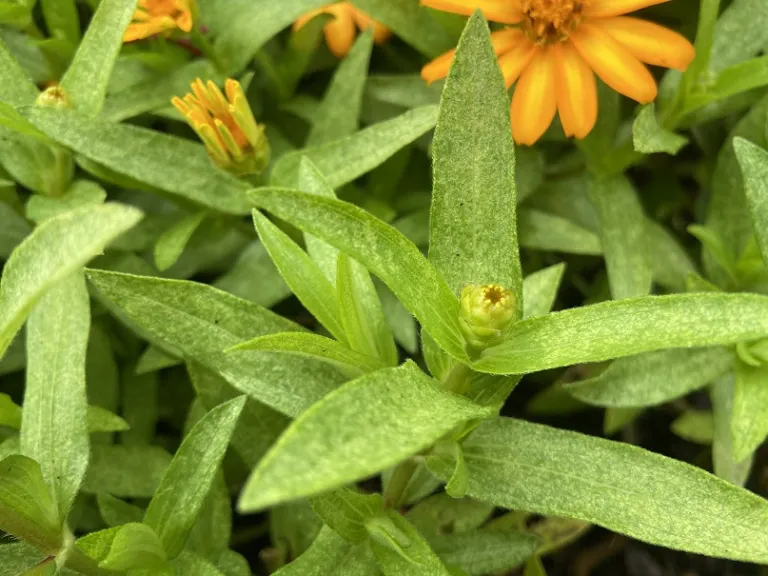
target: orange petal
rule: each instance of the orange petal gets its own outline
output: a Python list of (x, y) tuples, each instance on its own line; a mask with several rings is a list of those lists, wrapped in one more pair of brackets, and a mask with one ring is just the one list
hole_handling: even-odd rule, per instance
[[(422, 68), (421, 75), (426, 82), (430, 84), (447, 76), (457, 50), (453, 49), (443, 54), (426, 65)], [(512, 28), (507, 28), (491, 34), (491, 40), (494, 51), (498, 56), (514, 47), (517, 43), (524, 42), (528, 42), (524, 34), (521, 30)]]
[(668, 0), (591, 0), (593, 1), (584, 8), (584, 15), (588, 18), (617, 16), (633, 12), (651, 6), (667, 2)]
[(334, 15), (336, 16), (334, 20), (325, 25), (324, 30), (327, 45), (332, 53), (339, 58), (343, 58), (349, 51), (354, 43), (356, 27), (350, 12), (343, 9), (337, 10), (333, 10)]
[(570, 38), (572, 43), (586, 62), (605, 83), (618, 92), (641, 103), (647, 103), (653, 101), (657, 94), (657, 87), (654, 79), (646, 67), (627, 49), (599, 27), (584, 22)]
[(372, 25), (374, 29), (374, 43), (381, 44), (387, 40), (391, 35), (391, 31), (385, 26), (380, 23), (375, 21), (369, 16), (360, 10), (352, 7), (352, 15), (358, 27), (361, 30), (365, 31), (368, 27)]
[(511, 115), (513, 134), (515, 141), (521, 144), (532, 145), (542, 136), (552, 122), (557, 108), (555, 78), (555, 61), (553, 51), (545, 48), (536, 52), (530, 63), (523, 72), (516, 86), (511, 105)]
[(695, 57), (695, 47), (681, 34), (654, 23), (631, 17), (619, 17), (591, 21), (593, 25), (602, 28), (640, 60), (649, 64), (685, 71)]
[(593, 72), (570, 43), (559, 43), (553, 47), (556, 66), (556, 92), (558, 109), (562, 125), (566, 136), (574, 136), (580, 139), (585, 137), (592, 129), (596, 123), (598, 106), (596, 80)]
[(517, 3), (513, 0), (420, 0), (421, 5), (435, 9), (462, 15), (472, 15), (476, 9), (481, 9), (486, 19), (500, 23), (513, 24), (519, 23), (522, 19), (523, 15)]
[(530, 62), (536, 52), (536, 45), (523, 36), (522, 40), (513, 48), (502, 55), (499, 59), (499, 63), (504, 79), (506, 87), (510, 88)]

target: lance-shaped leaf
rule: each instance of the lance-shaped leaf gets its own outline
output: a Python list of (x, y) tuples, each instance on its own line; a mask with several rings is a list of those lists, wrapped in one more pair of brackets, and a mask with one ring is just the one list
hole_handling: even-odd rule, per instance
[(172, 559), (181, 552), (206, 498), (227, 448), (239, 416), (245, 404), (245, 397), (239, 397), (213, 409), (198, 422), (183, 441), (174, 458), (146, 512), (144, 523), (156, 532), (168, 557)]
[(744, 178), (744, 186), (747, 203), (757, 241), (761, 251), (763, 261), (768, 268), (768, 152), (746, 140), (742, 138), (735, 138), (733, 144), (735, 153), (740, 165)]
[(687, 138), (661, 127), (658, 122), (655, 111), (655, 105), (652, 103), (643, 107), (633, 122), (633, 142), (635, 151), (645, 154), (649, 154), (662, 152), (675, 155), (689, 142)]
[(683, 349), (665, 350), (636, 355), (616, 360), (602, 374), (588, 380), (566, 385), (566, 390), (576, 398), (588, 404), (610, 407), (636, 407), (657, 405), (680, 397), (692, 391), (706, 386), (731, 368), (733, 360), (733, 351), (720, 347), (687, 350)]
[(439, 344), (453, 356), (463, 360), (467, 358), (458, 318), (458, 301), (445, 281), (414, 244), (393, 228), (362, 209), (342, 201), (319, 197), (293, 190), (264, 188), (251, 191), (251, 197), (254, 203), (305, 231), (309, 232), (356, 259), (386, 284)]
[(292, 187), (296, 186), (299, 167), (303, 157), (309, 158), (326, 178), (331, 186), (335, 189), (356, 179), (377, 167), (400, 150), (433, 128), (437, 117), (437, 106), (425, 106), (407, 112), (395, 118), (372, 125), (350, 136), (320, 146), (288, 153), (274, 166), (270, 180), (275, 185)]
[(430, 218), (429, 258), (457, 295), (465, 285), (499, 283), (513, 292), (517, 300), (517, 318), (522, 317), (522, 279), (517, 236), (515, 168), (515, 154), (510, 121), (508, 96), (491, 42), (488, 26), (480, 13), (476, 13), (469, 21), (462, 36), (443, 93), (433, 146), (433, 171), (434, 179)]
[(19, 106), (31, 104), (34, 102), (39, 92), (37, 88), (27, 74), (2, 41), (0, 39), (0, 100), (13, 106)]
[(239, 508), (244, 511), (255, 511), (283, 502), (320, 493), (363, 478), (390, 467), (426, 448), (458, 424), (466, 420), (488, 416), (491, 410), (473, 404), (465, 399), (440, 390), (435, 382), (410, 362), (400, 367), (381, 370), (354, 380), (328, 395), (294, 421), (260, 463), (249, 480), (240, 499)]
[(4, 353), (33, 307), (46, 290), (99, 254), (110, 241), (137, 223), (142, 217), (141, 212), (133, 208), (116, 204), (107, 204), (75, 210), (47, 221), (41, 225), (15, 249), (5, 265), (0, 283), (0, 357)]
[(192, 142), (148, 129), (91, 118), (70, 110), (58, 110), (47, 108), (31, 107), (23, 110), (23, 114), (39, 129), (61, 144), (88, 159), (108, 169), (154, 188), (179, 196), (183, 199), (226, 213), (245, 214), (249, 208), (244, 192), (246, 185), (214, 167), (203, 146)]
[(365, 576), (379, 574), (376, 562), (367, 546), (353, 546), (327, 526), (324, 526), (307, 551), (292, 562), (274, 573), (274, 576), (323, 576), (330, 574), (337, 576)]
[(153, 340), (180, 351), (186, 358), (194, 360), (221, 376), (235, 388), (283, 413), (296, 416), (342, 382), (344, 378), (330, 366), (297, 357), (287, 358), (255, 352), (228, 354), (223, 351), (248, 339), (268, 334), (302, 330), (299, 326), (255, 304), (235, 297), (205, 284), (91, 270), (87, 272), (89, 279), (132, 325), (151, 335)]
[(552, 310), (563, 275), (565, 271), (565, 264), (561, 263), (538, 271), (526, 276), (523, 282), (524, 305), (523, 318), (529, 318), (546, 315)]
[(382, 515), (384, 511), (384, 502), (381, 494), (362, 494), (346, 488), (344, 488), (311, 498), (312, 509), (322, 518), (323, 522), (346, 540), (355, 544), (363, 543), (368, 537), (366, 522), (372, 518)]
[(738, 359), (736, 363), (734, 392), (731, 421), (731, 427), (733, 446), (733, 457), (735, 462), (741, 462), (751, 455), (763, 442), (768, 434), (768, 369), (765, 365), (757, 367), (750, 366)]
[(749, 457), (739, 462), (735, 461), (732, 429), (733, 419), (733, 404), (735, 392), (735, 375), (732, 371), (717, 380), (710, 390), (710, 395), (713, 411), (714, 424), (712, 450), (712, 457), (714, 473), (718, 476), (738, 486), (744, 486), (749, 476), (753, 462), (753, 458)]
[(27, 372), (23, 416), (20, 437), (22, 453), (40, 463), (43, 475), (50, 489), (61, 520), (65, 520), (86, 472), (89, 456), (86, 384), (86, 354), (90, 329), (90, 301), (82, 272), (77, 272), (65, 279), (42, 298), (30, 316), (27, 328)]
[(488, 349), (472, 367), (477, 371), (504, 374), (521, 374), (580, 363), (600, 361), (668, 348), (687, 348), (734, 344), (741, 341), (757, 340), (768, 336), (768, 297), (748, 294), (697, 293), (665, 296), (650, 296), (602, 303), (553, 313), (546, 316), (524, 320), (514, 326), (504, 343)]
[[(499, 418), (485, 422), (463, 443), (465, 460), (469, 471), (468, 495), (511, 509), (584, 520), (652, 544), (717, 557), (760, 563), (768, 561), (768, 543), (763, 536), (763, 527), (768, 528), (768, 502), (752, 493), (732, 485), (696, 467), (629, 445), (512, 419)], [(432, 456), (429, 466), (445, 479), (452, 473), (454, 462)]]
[(482, 576), (488, 574), (506, 573), (522, 565), (537, 549), (541, 541), (536, 535), (526, 532), (489, 529), (483, 529), (466, 532), (442, 535), (427, 538), (428, 542), (446, 566), (460, 566), (469, 576)]
[(104, 559), (100, 561), (99, 567), (109, 570), (123, 571), (134, 570), (146, 570), (159, 575), (168, 575), (167, 557), (160, 539), (153, 529), (145, 524), (131, 523), (119, 527), (116, 531), (108, 553)]
[(89, 116), (96, 116), (101, 111), (106, 95), (109, 79), (123, 41), (124, 32), (131, 20), (137, 4), (137, 0), (102, 0), (90, 23), (85, 35), (71, 64), (61, 81), (61, 87), (68, 95), (77, 110)]

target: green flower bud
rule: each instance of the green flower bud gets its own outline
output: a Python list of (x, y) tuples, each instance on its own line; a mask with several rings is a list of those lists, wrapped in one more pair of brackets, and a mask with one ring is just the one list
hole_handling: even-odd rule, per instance
[(486, 285), (468, 285), (461, 291), (460, 306), (460, 324), (464, 335), (470, 347), (481, 350), (499, 343), (503, 338), (515, 319), (516, 309), (516, 298), (512, 292), (499, 284), (488, 284)]
[(37, 106), (59, 109), (64, 109), (71, 108), (71, 102), (68, 95), (60, 85), (56, 84), (47, 88), (37, 97), (36, 102)]

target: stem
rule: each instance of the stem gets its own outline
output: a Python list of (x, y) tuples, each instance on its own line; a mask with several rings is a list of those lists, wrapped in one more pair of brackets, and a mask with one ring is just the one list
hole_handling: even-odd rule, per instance
[(445, 390), (457, 394), (461, 395), (467, 392), (472, 376), (473, 372), (471, 368), (465, 364), (459, 363), (454, 366), (444, 383)]
[(417, 468), (417, 463), (414, 459), (410, 458), (397, 466), (384, 491), (384, 500), (387, 507), (395, 508), (400, 508), (403, 495), (411, 479)]
[(97, 562), (83, 553), (74, 545), (66, 562), (66, 567), (70, 569), (78, 572), (87, 576), (117, 576), (124, 573), (105, 569), (99, 567)]

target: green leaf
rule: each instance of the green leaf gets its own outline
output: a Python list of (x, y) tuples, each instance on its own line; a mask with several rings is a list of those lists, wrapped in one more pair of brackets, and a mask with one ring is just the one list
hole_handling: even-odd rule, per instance
[(742, 138), (735, 138), (733, 142), (734, 150), (743, 174), (746, 199), (754, 230), (764, 263), (768, 266), (768, 186), (765, 182), (768, 178), (768, 152), (746, 140)]
[(3, 426), (18, 430), (21, 425), (22, 412), (21, 407), (14, 403), (10, 396), (6, 394), (0, 393), (0, 426)]
[(341, 489), (316, 496), (311, 499), (312, 508), (329, 527), (346, 540), (354, 544), (359, 544), (364, 542), (369, 538), (365, 523), (370, 519), (384, 513), (384, 502), (380, 494), (361, 494), (348, 489)]
[(79, 209), (49, 220), (41, 225), (17, 247), (5, 265), (0, 283), (0, 357), (3, 355), (34, 305), (48, 289), (79, 268), (102, 251), (111, 240), (137, 223), (143, 215), (138, 210), (117, 204), (108, 204), (101, 206)]
[[(513, 419), (500, 418), (484, 422), (464, 443), (465, 457), (470, 472), (469, 495), (507, 508), (583, 520), (652, 544), (717, 557), (761, 563), (768, 559), (768, 545), (762, 537), (760, 527), (768, 523), (768, 501), (723, 481), (696, 467), (628, 445)], [(450, 475), (453, 464), (449, 461), (431, 458), (431, 468), (444, 478)], [(599, 487), (599, 497), (595, 497), (595, 486)]]
[(541, 560), (538, 556), (535, 556), (530, 558), (526, 565), (524, 569), (523, 576), (547, 576), (545, 569)]
[(258, 350), (283, 353), (311, 358), (331, 363), (350, 373), (355, 377), (384, 368), (384, 364), (377, 358), (354, 351), (338, 341), (316, 334), (293, 332), (287, 332), (276, 334), (270, 334), (247, 341), (226, 350), (233, 353), (248, 350)]
[(251, 338), (274, 333), (302, 330), (299, 326), (259, 306), (235, 297), (204, 284), (91, 270), (87, 277), (109, 301), (113, 302), (130, 322), (151, 335), (153, 339), (181, 352), (185, 358), (194, 360), (221, 376), (238, 390), (288, 415), (296, 416), (337, 386), (344, 379), (332, 367), (296, 357), (288, 359), (252, 352), (226, 354), (224, 350)]
[(13, 106), (20, 106), (33, 104), (38, 95), (39, 91), (28, 75), (9, 51), (2, 40), (0, 40), (0, 100)]
[(180, 365), (183, 361), (181, 359), (157, 346), (150, 344), (144, 352), (139, 358), (136, 367), (136, 375), (142, 375), (147, 374), (171, 367)]
[(373, 31), (369, 30), (359, 37), (350, 51), (335, 73), (321, 103), (314, 116), (315, 120), (306, 142), (306, 147), (316, 147), (353, 134), (358, 130), (359, 118), (362, 105), (362, 100), (373, 43)]
[(354, 205), (336, 200), (317, 197), (297, 191), (278, 189), (258, 189), (250, 193), (254, 203), (305, 231), (313, 234), (354, 258), (380, 278), (422, 324), (427, 332), (450, 354), (459, 359), (467, 359), (458, 318), (458, 300), (440, 275), (423, 256), (419, 249), (393, 228)]
[(206, 212), (202, 211), (195, 214), (191, 214), (186, 216), (169, 228), (159, 237), (155, 246), (154, 253), (155, 263), (159, 271), (164, 271), (171, 267), (178, 260), (192, 236), (206, 217)]
[(71, 65), (61, 80), (61, 88), (67, 93), (75, 108), (87, 116), (97, 116), (101, 110), (106, 96), (108, 82), (120, 49), (123, 43), (123, 35), (132, 18), (137, 4), (137, 0), (102, 0), (91, 21)]
[(687, 138), (665, 129), (660, 126), (656, 118), (655, 105), (651, 103), (642, 108), (633, 122), (633, 142), (635, 151), (645, 154), (650, 154), (663, 152), (675, 156), (688, 142)]
[(127, 503), (106, 493), (97, 495), (97, 502), (100, 514), (108, 526), (114, 527), (130, 523), (140, 523), (144, 514), (144, 510), (132, 504)]
[(706, 410), (687, 410), (671, 424), (671, 430), (678, 436), (688, 441), (700, 444), (708, 445), (713, 442), (714, 432), (714, 423), (713, 412)]
[(370, 546), (385, 576), (451, 576), (449, 571), (417, 530), (403, 517), (395, 511), (387, 510), (387, 519), (389, 523), (382, 522), (378, 524), (376, 532), (369, 524), (371, 534)]
[(159, 416), (159, 378), (157, 372), (152, 372), (145, 374), (138, 374), (132, 365), (124, 370), (121, 381), (121, 396), (122, 414), (127, 427), (121, 437), (122, 443), (126, 445), (151, 444), (155, 437), (157, 423)]
[(62, 542), (62, 533), (58, 515), (58, 509), (52, 500), (38, 463), (30, 458), (20, 455), (12, 455), (0, 461), (0, 529), (25, 541), (48, 553), (56, 554)]
[(523, 300), (524, 304), (523, 317), (525, 319), (546, 315), (552, 310), (565, 269), (565, 263), (560, 263), (538, 271), (525, 277), (523, 283)]
[(156, 532), (168, 557), (175, 558), (182, 550), (207, 495), (226, 450), (245, 402), (245, 397), (239, 397), (213, 409), (194, 427), (183, 441), (146, 512), (144, 523)]
[(547, 517), (533, 525), (530, 529), (534, 534), (542, 539), (536, 553), (540, 556), (552, 554), (574, 542), (590, 530), (591, 524), (583, 521), (565, 518), (553, 517)]
[[(291, 293), (261, 242), (254, 239), (240, 254), (232, 268), (213, 283), (214, 286), (246, 300), (249, 300), (264, 307), (269, 308), (288, 297)], [(253, 278), (259, 278), (263, 280), (258, 283), (253, 282)]]
[(52, 197), (40, 195), (34, 195), (28, 200), (25, 210), (27, 218), (35, 222), (40, 223), (51, 218), (78, 208), (103, 204), (107, 196), (106, 191), (96, 183), (84, 180), (80, 180), (73, 183), (62, 197)]
[(439, 81), (428, 86), (418, 74), (408, 75), (403, 74), (389, 75), (374, 74), (368, 76), (366, 87), (366, 95), (376, 101), (407, 108), (413, 108), (440, 103), (443, 85)]
[(625, 177), (620, 176), (607, 180), (592, 179), (588, 189), (590, 199), (599, 217), (601, 241), (605, 257), (612, 297), (616, 300), (645, 295), (651, 291), (652, 273), (649, 256), (646, 249), (646, 219), (635, 190)]
[(482, 576), (488, 574), (507, 573), (522, 565), (536, 550), (540, 542), (538, 536), (524, 532), (515, 532), (487, 529), (482, 529), (463, 533), (443, 535), (427, 539), (429, 543), (446, 566), (458, 566), (471, 576)]
[(27, 235), (31, 232), (31, 228), (28, 222), (20, 215), (10, 205), (0, 202), (0, 219), (3, 223), (3, 227), (0, 230), (0, 258), (4, 260), (8, 258), (17, 245), (22, 242)]
[(631, 356), (614, 361), (604, 372), (594, 378), (566, 385), (565, 389), (580, 401), (593, 405), (611, 407), (637, 407), (658, 405), (683, 396), (708, 384), (732, 368), (733, 352), (724, 348), (716, 347), (687, 350), (683, 349), (664, 350)]
[(87, 413), (87, 428), (89, 433), (110, 432), (116, 432), (125, 431), (130, 428), (129, 424), (122, 418), (103, 408), (96, 406), (89, 406)]
[(42, 0), (41, 2), (43, 17), (50, 36), (57, 38), (65, 39), (75, 47), (80, 41), (80, 23), (75, 0)]
[(91, 494), (108, 493), (115, 496), (129, 498), (151, 498), (155, 493), (171, 461), (170, 455), (163, 449), (158, 446), (131, 446), (96, 444), (91, 446), (91, 456), (87, 474), (83, 482), (82, 491)]
[(297, 176), (302, 158), (307, 157), (312, 161), (334, 189), (338, 188), (356, 179), (377, 167), (400, 150), (433, 128), (437, 117), (437, 106), (426, 106), (406, 112), (395, 118), (372, 125), (352, 135), (324, 145), (288, 153), (279, 160), (273, 168), (270, 181), (275, 185), (292, 187), (296, 186)]
[(86, 385), (86, 354), (90, 329), (90, 302), (83, 275), (79, 272), (64, 279), (41, 299), (30, 316), (27, 329), (27, 371), (24, 401), (24, 414), (20, 435), (22, 453), (40, 463), (43, 475), (50, 489), (62, 524), (66, 518), (88, 467), (89, 449)]
[(458, 294), (465, 285), (499, 283), (511, 290), (517, 299), (517, 316), (522, 317), (522, 275), (519, 256), (516, 215), (515, 155), (510, 122), (509, 99), (491, 42), (488, 27), (481, 14), (476, 13), (469, 21), (460, 41), (443, 93), (433, 146), (433, 165), (434, 181), (430, 217), (429, 259), (448, 282), (454, 294)]
[(395, 35), (418, 50), (426, 56), (435, 57), (453, 47), (453, 39), (437, 21), (422, 7), (408, 0), (353, 0), (353, 4), (377, 21), (382, 23), (393, 31)]
[(445, 534), (462, 533), (477, 529), (489, 519), (493, 512), (494, 505), (467, 498), (457, 499), (451, 497), (444, 493), (437, 493), (422, 500), (408, 511), (406, 515), (411, 524), (415, 527), (429, 540), (436, 536)]
[(735, 369), (736, 376), (731, 421), (731, 429), (733, 441), (733, 457), (735, 462), (741, 462), (749, 456), (761, 445), (768, 435), (768, 367), (764, 366), (756, 367), (749, 366), (737, 359)]
[(182, 574), (185, 576), (226, 576), (212, 563), (203, 557), (184, 551), (180, 556), (173, 560), (172, 564), (175, 569), (175, 574)]
[(346, 339), (344, 328), (341, 323), (339, 307), (334, 288), (318, 266), (289, 236), (258, 211), (253, 210), (253, 220), (261, 240), (287, 284), (302, 303), (336, 339), (343, 343)]
[(735, 378), (734, 373), (730, 372), (717, 380), (711, 388), (710, 395), (713, 409), (714, 423), (714, 435), (712, 447), (712, 456), (714, 472), (720, 477), (738, 486), (744, 486), (749, 476), (753, 461), (751, 456), (738, 463), (733, 456), (732, 419), (735, 388)]
[(400, 367), (384, 369), (351, 381), (328, 395), (296, 419), (260, 463), (249, 480), (240, 499), (239, 508), (244, 511), (254, 511), (282, 502), (323, 492), (368, 476), (394, 465), (429, 446), (460, 422), (489, 415), (490, 411), (437, 388), (437, 383), (425, 375), (410, 362)]
[(697, 268), (686, 251), (679, 243), (674, 236), (661, 225), (650, 219), (646, 221), (647, 244), (653, 271), (653, 278), (655, 282), (674, 292), (686, 292), (686, 280), (689, 275), (697, 273)]
[(383, 364), (394, 366), (398, 361), (398, 354), (391, 330), (387, 322), (378, 294), (368, 271), (356, 261), (343, 254), (339, 256), (336, 278), (340, 317), (346, 337), (351, 349), (371, 357), (380, 359)]
[[(332, 284), (336, 286), (336, 276), (338, 264), (338, 250), (312, 235), (305, 233), (304, 237), (307, 251), (311, 258), (318, 266)], [(336, 198), (334, 191), (325, 178), (307, 157), (301, 159), (298, 175), (298, 188), (304, 192), (327, 198)]]
[(324, 526), (320, 533), (307, 551), (293, 562), (274, 573), (274, 576), (326, 576), (330, 574), (337, 576), (375, 576), (379, 574), (375, 560), (371, 558), (367, 546), (353, 546), (335, 533), (331, 528)]
[(99, 567), (109, 570), (123, 571), (132, 570), (157, 570), (157, 574), (165, 574), (167, 567), (167, 559), (159, 537), (148, 525), (137, 523), (123, 525), (117, 531), (108, 554), (99, 564)]
[(526, 248), (544, 251), (552, 251), (576, 254), (595, 255), (601, 255), (603, 251), (600, 239), (595, 233), (578, 225), (563, 217), (539, 210), (530, 208), (519, 210), (519, 236), (520, 244)]
[(600, 361), (668, 348), (685, 348), (724, 345), (763, 338), (768, 334), (768, 297), (748, 294), (697, 293), (681, 295), (652, 296), (607, 302), (568, 310), (519, 322), (514, 327), (503, 344), (486, 350), (481, 359), (472, 365), (475, 370), (497, 374), (521, 374), (580, 363)]
[(56, 141), (88, 159), (115, 172), (200, 205), (226, 213), (245, 214), (249, 208), (244, 192), (247, 185), (216, 168), (201, 145), (159, 132), (125, 124), (116, 124), (99, 119), (94, 119), (70, 110), (58, 110), (46, 108), (31, 107), (21, 110), (31, 123)]
[(760, 0), (735, 0), (721, 15), (717, 22), (712, 48), (709, 68), (710, 72), (716, 73), (742, 61), (747, 60), (763, 48), (768, 40), (768, 7)]

